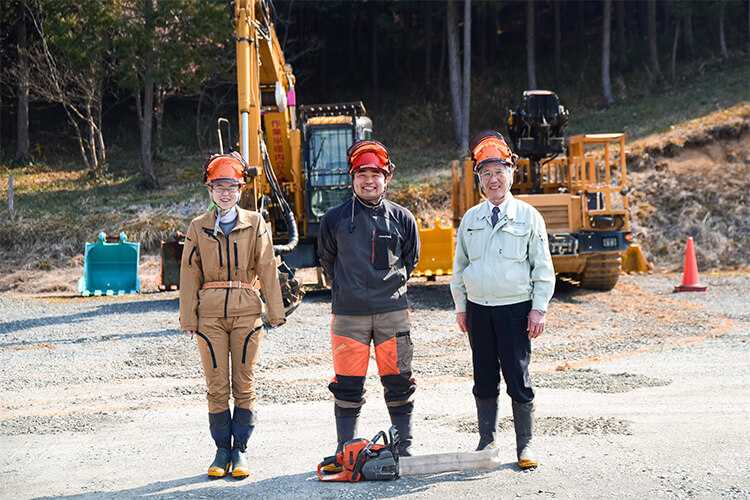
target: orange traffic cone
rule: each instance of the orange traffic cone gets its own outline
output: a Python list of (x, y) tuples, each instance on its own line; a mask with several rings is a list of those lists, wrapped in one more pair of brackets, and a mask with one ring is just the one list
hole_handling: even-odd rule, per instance
[(681, 285), (675, 287), (674, 292), (697, 291), (706, 291), (707, 287), (701, 285), (699, 281), (698, 270), (696, 259), (693, 238), (688, 236), (687, 245), (684, 263), (683, 276), (683, 280)]

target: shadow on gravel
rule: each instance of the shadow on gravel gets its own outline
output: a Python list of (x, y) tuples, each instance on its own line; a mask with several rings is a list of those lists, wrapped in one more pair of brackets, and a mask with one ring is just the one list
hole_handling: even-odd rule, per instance
[[(394, 498), (409, 494), (429, 492), (429, 487), (434, 484), (455, 482), (462, 483), (481, 480), (500, 470), (515, 469), (520, 473), (515, 463), (507, 463), (490, 470), (484, 470), (402, 477), (395, 481), (347, 482), (320, 482), (315, 474), (308, 472), (291, 475), (283, 475), (255, 482), (250, 478), (240, 482), (230, 477), (213, 480), (207, 479), (205, 475), (200, 475), (167, 481), (160, 481), (133, 488), (110, 491), (91, 491), (81, 494), (46, 497), (38, 497), (42, 499), (63, 498), (95, 498), (102, 497), (135, 498), (155, 496), (162, 498), (183, 498), (187, 496), (201, 498), (246, 498), (251, 491), (251, 497), (264, 499), (297, 497), (302, 498), (362, 498), (363, 496), (375, 498)], [(189, 487), (189, 485), (207, 484), (205, 487)]]
[(171, 299), (151, 300), (145, 301), (141, 300), (103, 304), (93, 309), (79, 313), (59, 316), (47, 316), (0, 323), (0, 334), (59, 324), (75, 324), (102, 315), (116, 314), (121, 315), (139, 315), (158, 312), (172, 312), (177, 313), (179, 309), (179, 299)]
[(86, 334), (79, 337), (64, 339), (59, 338), (43, 339), (39, 339), (32, 342), (27, 341), (0, 343), (0, 349), (5, 349), (22, 348), (37, 345), (42, 345), (51, 346), (65, 344), (73, 344), (89, 342), (94, 342), (111, 341), (123, 339), (161, 337), (177, 335), (186, 335), (174, 329), (163, 330), (150, 332), (97, 335)]
[[(195, 476), (167, 481), (161, 481), (134, 488), (112, 491), (90, 491), (83, 494), (63, 495), (59, 495), (43, 497), (37, 497), (38, 500), (47, 500), (63, 498), (100, 498), (116, 496), (125, 498), (132, 497), (145, 497), (154, 494), (168, 494), (167, 491), (197, 483), (208, 483), (212, 481), (202, 474)], [(209, 488), (204, 490), (190, 490), (191, 493), (196, 492), (206, 492), (210, 498)], [(172, 492), (172, 496), (179, 497), (184, 496), (184, 493)]]
[[(490, 470), (472, 471), (402, 477), (394, 481), (366, 481), (354, 483), (348, 482), (322, 482), (318, 480), (317, 475), (309, 473), (275, 477), (253, 483), (252, 488), (253, 493), (264, 499), (271, 498), (287, 498), (299, 496), (305, 498), (334, 498), (338, 499), (355, 498), (396, 498), (415, 493), (428, 493), (431, 485), (441, 483), (462, 483), (481, 480), (499, 470), (512, 469), (517, 469), (516, 463), (507, 463)], [(189, 493), (199, 495), (204, 492), (193, 490)]]

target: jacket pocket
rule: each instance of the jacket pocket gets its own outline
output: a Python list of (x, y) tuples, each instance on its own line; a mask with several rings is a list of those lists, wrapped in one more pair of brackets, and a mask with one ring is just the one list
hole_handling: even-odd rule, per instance
[(528, 253), (528, 244), (530, 232), (530, 227), (526, 226), (519, 227), (510, 225), (503, 228), (501, 233), (499, 253), (501, 257), (513, 260), (526, 260)]
[[(253, 253), (254, 249), (252, 243), (250, 235), (247, 230), (239, 231), (239, 232), (233, 242), (233, 259), (235, 268), (241, 273), (253, 268), (254, 259), (253, 258)], [(233, 236), (237, 233), (232, 232)]]
[(373, 230), (372, 235), (372, 250), (371, 262), (375, 270), (385, 270), (389, 269), (396, 264), (397, 259), (396, 255), (397, 235), (386, 233)]
[(465, 239), (468, 257), (470, 261), (476, 260), (480, 258), (482, 253), (485, 239), (484, 237), (486, 228), (482, 227), (470, 228), (472, 227), (466, 229), (466, 235)]

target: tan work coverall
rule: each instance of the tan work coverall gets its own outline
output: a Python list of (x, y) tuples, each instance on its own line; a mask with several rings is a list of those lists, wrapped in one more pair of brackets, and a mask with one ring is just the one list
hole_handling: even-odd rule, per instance
[[(237, 282), (253, 284), (259, 277), (271, 323), (283, 323), (285, 315), (271, 235), (260, 213), (239, 209), (236, 225), (227, 236), (220, 229), (214, 237), (215, 212), (211, 211), (193, 220), (188, 229), (182, 257), (180, 280), (180, 331), (196, 331), (199, 348), (207, 384), (209, 413), (219, 413), (229, 409), (230, 382), (229, 359), (231, 354), (231, 390), (236, 408), (252, 409), (255, 401), (254, 373), (263, 334), (260, 316), (263, 311), (263, 303), (257, 290), (238, 287)], [(233, 282), (234, 288), (202, 288), (208, 282)]]

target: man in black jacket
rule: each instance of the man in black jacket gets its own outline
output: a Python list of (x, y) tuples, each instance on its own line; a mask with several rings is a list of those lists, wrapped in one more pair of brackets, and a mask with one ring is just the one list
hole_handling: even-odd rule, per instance
[[(367, 372), (371, 340), (374, 344), (376, 361), (392, 423), (397, 427), (401, 440), (399, 452), (408, 457), (412, 437), (411, 424), (415, 386), (411, 365), (413, 350), (411, 339), (406, 283), (417, 264), (419, 255), (419, 233), (415, 218), (408, 210), (384, 198), (385, 189), (394, 169), (384, 146), (376, 141), (367, 140), (357, 142), (347, 151), (349, 172), (354, 192), (352, 199), (329, 210), (322, 219), (318, 236), (318, 256), (332, 291), (332, 350), (335, 376), (328, 386), (334, 396), (338, 447), (337, 453), (342, 450), (344, 443), (354, 437), (361, 408), (364, 403), (364, 382)], [(337, 471), (341, 464), (327, 467), (328, 472)]]

